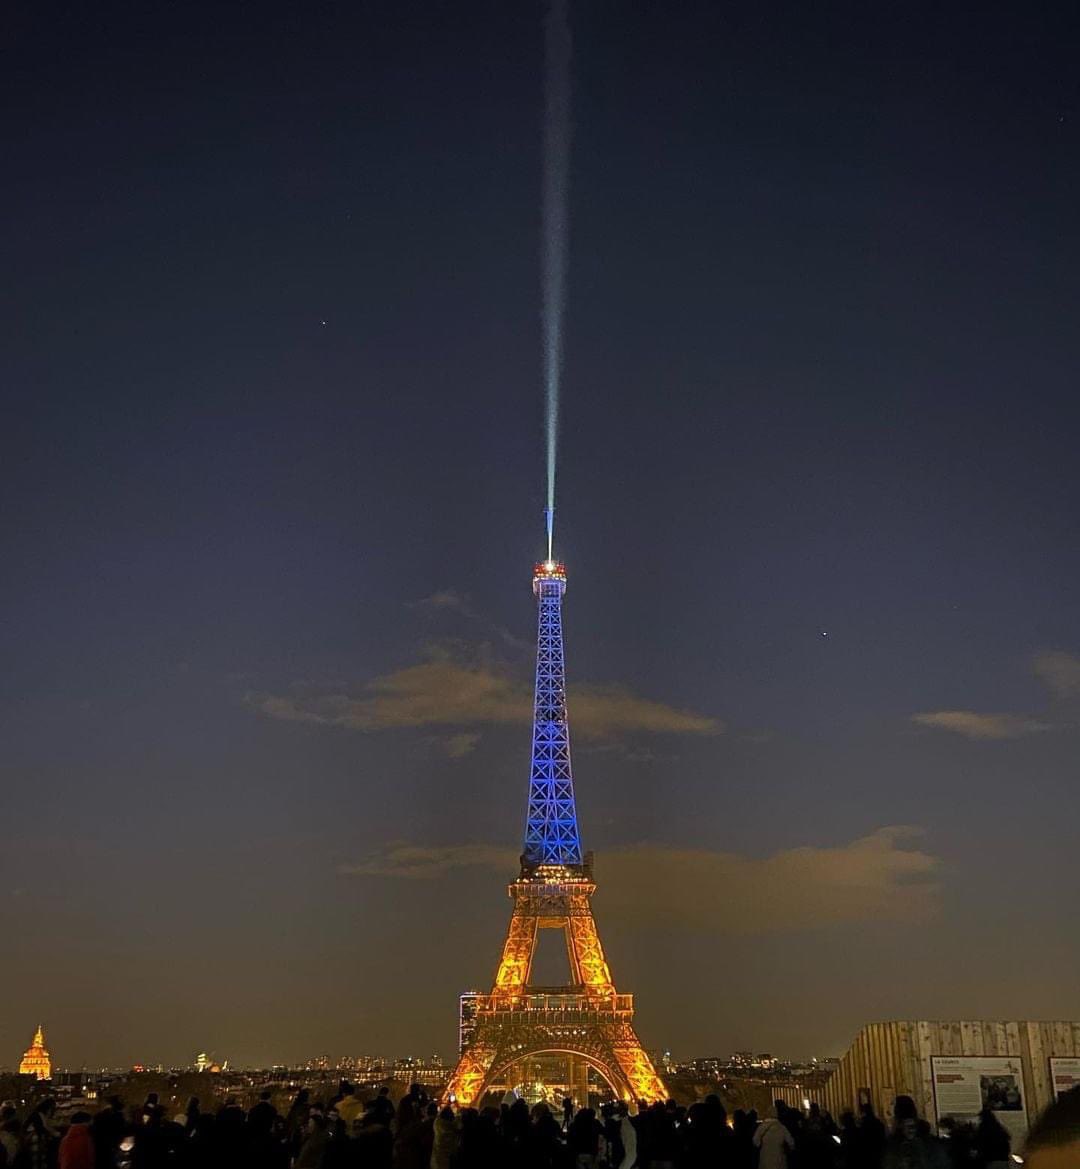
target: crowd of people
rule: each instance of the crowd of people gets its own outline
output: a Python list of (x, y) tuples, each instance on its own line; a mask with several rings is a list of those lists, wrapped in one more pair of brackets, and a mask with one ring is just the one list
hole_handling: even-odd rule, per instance
[(442, 1107), (417, 1084), (395, 1105), (385, 1087), (372, 1096), (343, 1081), (335, 1097), (319, 1101), (303, 1088), (281, 1112), (268, 1091), (246, 1112), (234, 1099), (211, 1112), (194, 1099), (171, 1116), (152, 1094), (140, 1108), (126, 1111), (118, 1097), (107, 1102), (96, 1114), (76, 1113), (62, 1125), (53, 1100), (41, 1102), (23, 1119), (9, 1103), (0, 1113), (0, 1169), (391, 1169), (977, 1169), (1010, 1169), (1010, 1137), (988, 1108), (975, 1126), (953, 1126), (944, 1137), (934, 1136), (908, 1096), (898, 1097), (889, 1127), (866, 1105), (859, 1116), (847, 1111), (837, 1123), (814, 1103), (805, 1114), (776, 1101), (770, 1117), (737, 1109), (730, 1117), (715, 1094), (685, 1108), (672, 1101), (640, 1106), (634, 1115), (623, 1102), (576, 1110), (569, 1099), (558, 1109), (517, 1099), (480, 1109)]

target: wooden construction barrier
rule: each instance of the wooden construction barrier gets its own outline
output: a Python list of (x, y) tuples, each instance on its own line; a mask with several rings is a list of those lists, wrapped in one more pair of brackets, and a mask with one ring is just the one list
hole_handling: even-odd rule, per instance
[(836, 1119), (848, 1109), (857, 1113), (861, 1102), (869, 1100), (878, 1116), (888, 1121), (896, 1095), (912, 1096), (920, 1114), (933, 1122), (935, 1116), (931, 1062), (932, 1056), (1019, 1056), (1022, 1061), (1026, 1110), (1031, 1124), (1053, 1100), (1049, 1061), (1053, 1057), (1080, 1057), (1080, 1022), (1000, 1021), (895, 1021), (870, 1024), (862, 1028), (817, 1097)]

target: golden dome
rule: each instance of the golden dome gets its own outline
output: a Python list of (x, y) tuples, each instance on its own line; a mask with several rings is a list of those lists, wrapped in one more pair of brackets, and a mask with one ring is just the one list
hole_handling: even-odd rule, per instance
[(49, 1080), (51, 1076), (51, 1060), (48, 1052), (45, 1047), (43, 1028), (40, 1024), (35, 1033), (30, 1047), (25, 1053), (19, 1066), (19, 1075), (31, 1075), (40, 1080)]

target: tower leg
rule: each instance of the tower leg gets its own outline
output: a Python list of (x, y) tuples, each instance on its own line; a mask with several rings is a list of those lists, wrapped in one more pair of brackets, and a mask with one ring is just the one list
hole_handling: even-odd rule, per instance
[(495, 1045), (486, 1043), (478, 1036), (476, 1041), (471, 1044), (462, 1054), (445, 1091), (445, 1099), (455, 1102), (463, 1107), (472, 1107), (478, 1105), (487, 1088), (496, 1052)]
[(635, 1033), (630, 1028), (630, 1033), (621, 1037), (613, 1046), (613, 1056), (626, 1081), (633, 1099), (651, 1101), (664, 1100), (667, 1094), (665, 1087)]
[(568, 919), (568, 943), (573, 955), (571, 966), (587, 991), (607, 995), (614, 994), (614, 987), (593, 916), (587, 898), (582, 898), (583, 906), (574, 906)]
[(528, 985), (535, 947), (538, 924), (536, 916), (521, 912), (516, 905), (510, 921), (503, 952), (497, 972), (494, 993), (515, 996)]

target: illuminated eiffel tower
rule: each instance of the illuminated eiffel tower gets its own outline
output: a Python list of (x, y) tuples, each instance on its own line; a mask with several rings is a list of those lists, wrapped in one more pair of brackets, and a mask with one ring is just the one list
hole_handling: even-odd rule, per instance
[[(553, 1053), (576, 1057), (594, 1068), (624, 1101), (666, 1099), (666, 1091), (633, 1027), (633, 996), (616, 992), (589, 903), (595, 890), (591, 854), (582, 854), (576, 814), (567, 713), (561, 607), (566, 585), (565, 565), (549, 559), (534, 566), (533, 590), (538, 602), (538, 639), (532, 759), (524, 849), (519, 876), (507, 889), (515, 905), (491, 994), (478, 996), (475, 1030), (447, 1086), (445, 1097), (467, 1107), (480, 1102), (491, 1085), (500, 1080), (512, 1065), (532, 1056)], [(569, 959), (570, 986), (541, 988), (530, 981), (539, 929), (562, 929)]]

